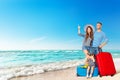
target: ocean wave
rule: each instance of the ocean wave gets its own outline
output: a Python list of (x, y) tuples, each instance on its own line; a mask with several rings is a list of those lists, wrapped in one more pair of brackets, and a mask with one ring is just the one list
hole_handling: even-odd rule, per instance
[(73, 52), (77, 53), (81, 51), (78, 50), (74, 50)]
[(59, 50), (55, 50), (52, 52), (58, 53), (62, 51)]
[(115, 55), (116, 56), (120, 55), (120, 54), (111, 54), (114, 56)]
[(67, 53), (71, 52), (70, 53), (74, 51), (70, 50), (67, 50), (64, 52), (69, 52)]
[(29, 76), (30, 75), (44, 73), (45, 72), (59, 70), (64, 69), (76, 66), (80, 64), (83, 64), (84, 61), (82, 60), (71, 60), (73, 61), (59, 62), (45, 64), (33, 65), (31, 65), (23, 66), (7, 68), (0, 69), (0, 80), (8, 80), (15, 77), (24, 76)]

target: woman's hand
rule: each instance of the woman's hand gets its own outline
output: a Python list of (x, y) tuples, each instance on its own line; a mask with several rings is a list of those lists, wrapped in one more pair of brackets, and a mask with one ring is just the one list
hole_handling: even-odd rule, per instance
[(86, 57), (88, 59), (91, 57), (87, 54)]
[(80, 34), (80, 25), (78, 23), (78, 34)]

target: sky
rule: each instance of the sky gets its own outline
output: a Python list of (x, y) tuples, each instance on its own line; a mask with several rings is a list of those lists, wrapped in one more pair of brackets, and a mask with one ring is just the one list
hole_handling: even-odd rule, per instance
[(102, 29), (105, 33), (109, 40), (108, 44), (103, 48), (106, 49), (120, 49), (119, 44), (120, 46), (120, 22), (120, 1), (118, 0), (0, 0), (0, 50), (29, 50), (58, 49), (81, 49), (83, 38), (78, 36), (77, 32), (77, 28), (78, 24), (81, 26), (81, 30), (84, 34), (84, 26), (87, 24), (91, 24), (95, 26), (93, 27), (96, 27), (96, 23), (99, 21), (103, 23)]

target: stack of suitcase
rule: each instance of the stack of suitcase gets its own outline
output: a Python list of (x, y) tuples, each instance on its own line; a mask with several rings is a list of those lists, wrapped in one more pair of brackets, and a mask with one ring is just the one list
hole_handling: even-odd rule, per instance
[[(95, 67), (94, 71), (93, 76), (98, 76), (98, 74), (101, 76), (109, 76), (109, 75), (113, 76), (116, 72), (116, 71), (112, 57), (112, 55), (108, 52), (101, 52), (97, 54), (96, 57), (96, 61), (97, 67)], [(79, 66), (77, 66), (77, 76), (86, 76), (86, 71), (88, 70), (85, 68), (83, 68)]]
[[(77, 67), (77, 76), (82, 76), (80, 77), (86, 76), (87, 72), (87, 68), (84, 68), (80, 67), (84, 65), (82, 65), (78, 66)], [(98, 67), (95, 67), (93, 74), (94, 78), (96, 76), (97, 78), (98, 74)]]

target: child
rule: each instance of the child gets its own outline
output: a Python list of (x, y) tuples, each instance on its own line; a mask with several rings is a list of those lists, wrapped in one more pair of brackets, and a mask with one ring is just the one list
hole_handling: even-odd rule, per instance
[(86, 60), (88, 64), (87, 71), (87, 76), (85, 77), (90, 78), (91, 78), (94, 70), (95, 65), (95, 61), (94, 54), (89, 54), (91, 53), (87, 54), (91, 57), (87, 58), (87, 60)]

